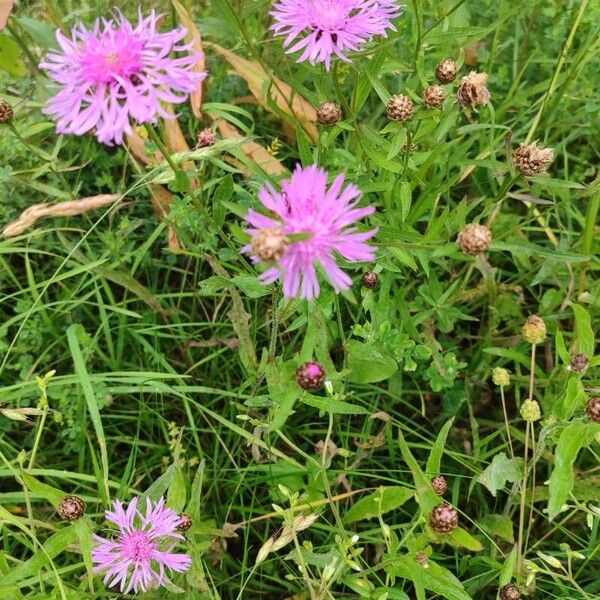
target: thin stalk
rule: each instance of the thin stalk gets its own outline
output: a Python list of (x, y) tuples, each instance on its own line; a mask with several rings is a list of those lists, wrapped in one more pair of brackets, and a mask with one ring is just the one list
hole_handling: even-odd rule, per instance
[(183, 174), (187, 181), (189, 186), (189, 181), (185, 173), (173, 160), (168, 149), (158, 134), (153, 127), (149, 126), (145, 128), (152, 140), (156, 145), (171, 169), (175, 175)]
[(510, 431), (510, 428), (505, 399), (504, 386), (500, 386), (501, 399), (504, 417), (505, 426), (509, 445), (511, 456), (513, 459), (515, 455)]
[[(590, 256), (592, 252), (594, 237), (598, 214), (600, 209), (600, 193), (593, 196), (589, 202), (587, 212), (583, 237), (583, 241), (582, 254)], [(584, 294), (586, 287), (586, 272), (590, 262), (584, 262), (581, 267), (579, 283), (580, 294)]]

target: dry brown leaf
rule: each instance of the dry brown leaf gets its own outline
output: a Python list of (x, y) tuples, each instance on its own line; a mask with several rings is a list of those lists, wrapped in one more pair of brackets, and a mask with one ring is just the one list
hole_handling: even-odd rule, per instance
[[(242, 144), (241, 148), (245, 155), (267, 173), (273, 175), (283, 174), (286, 170), (284, 166), (262, 146), (256, 142), (249, 140)], [(236, 139), (244, 137), (235, 126), (222, 119), (216, 121), (221, 136), (225, 139)], [(247, 175), (251, 175), (246, 168), (242, 166)]]
[(316, 144), (319, 139), (319, 134), (315, 125), (316, 119), (316, 110), (308, 101), (298, 94), (287, 84), (275, 77), (270, 76), (259, 62), (247, 60), (216, 44), (209, 45), (225, 58), (231, 65), (239, 76), (245, 79), (252, 93), (266, 110), (274, 112), (270, 101), (275, 103), (282, 112), (297, 119), (311, 140)]
[(4, 29), (15, 3), (15, 0), (0, 0), (0, 30)]
[[(181, 22), (187, 30), (186, 41), (191, 42), (195, 50), (200, 53), (200, 57), (193, 70), (196, 72), (201, 72), (205, 71), (205, 58), (200, 33), (192, 19), (189, 13), (181, 3), (177, 0), (173, 0), (173, 5)], [(199, 82), (197, 90), (190, 95), (190, 101), (193, 114), (197, 118), (201, 118), (201, 110), (203, 91), (203, 83)]]
[(127, 142), (127, 146), (133, 155), (139, 160), (145, 164), (158, 164), (162, 159), (161, 153), (157, 151), (153, 156), (147, 156), (145, 149), (145, 143), (141, 136), (134, 130), (132, 133), (126, 136)]
[(52, 217), (75, 216), (112, 204), (119, 200), (121, 196), (117, 194), (105, 194), (72, 201), (67, 201), (52, 205), (45, 203), (33, 205), (26, 209), (17, 219), (6, 226), (2, 232), (3, 237), (13, 237), (19, 235), (35, 224), (38, 220)]

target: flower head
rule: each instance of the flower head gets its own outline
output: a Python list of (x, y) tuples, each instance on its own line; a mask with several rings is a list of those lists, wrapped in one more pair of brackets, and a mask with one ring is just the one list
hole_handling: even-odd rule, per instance
[[(328, 189), (327, 184), (327, 172), (314, 165), (306, 168), (297, 167), (290, 180), (283, 181), (281, 193), (268, 184), (259, 191), (259, 198), (263, 205), (272, 212), (274, 216), (265, 216), (253, 210), (249, 211), (246, 220), (250, 226), (246, 231), (254, 238), (262, 229), (280, 230), (289, 240), (289, 245), (276, 264), (269, 267), (260, 277), (263, 284), (268, 285), (281, 277), (285, 296), (289, 298), (299, 295), (309, 300), (319, 296), (320, 289), (315, 266), (319, 264), (336, 291), (348, 289), (353, 281), (336, 263), (335, 256), (339, 255), (350, 262), (374, 260), (375, 249), (365, 242), (376, 234), (377, 230), (358, 232), (352, 225), (361, 219), (373, 213), (375, 209), (371, 206), (356, 208), (361, 196), (360, 190), (353, 184), (344, 185), (345, 175), (339, 174)], [(241, 251), (251, 254), (255, 263), (260, 260), (249, 243)]]
[(126, 510), (120, 501), (115, 501), (113, 505), (114, 511), (106, 511), (106, 519), (118, 526), (118, 535), (113, 539), (107, 539), (94, 535), (97, 544), (93, 551), (94, 572), (105, 572), (104, 583), (111, 587), (119, 586), (121, 593), (144, 591), (163, 585), (165, 581), (165, 569), (177, 572), (185, 572), (191, 565), (191, 558), (185, 554), (171, 552), (177, 539), (185, 539), (176, 531), (182, 519), (174, 510), (165, 507), (164, 498), (155, 503), (147, 498), (145, 511), (138, 509), (139, 497), (131, 501)]
[(396, 0), (277, 0), (271, 13), (275, 21), (271, 28), (276, 36), (286, 36), (283, 44), (289, 54), (303, 50), (298, 62), (308, 61), (313, 65), (319, 62), (325, 63), (326, 70), (330, 69), (332, 56), (335, 55), (344, 61), (349, 62), (345, 52), (358, 50), (376, 35), (387, 36), (387, 30), (396, 30), (391, 21), (401, 14), (403, 6), (398, 5)]
[(161, 101), (175, 105), (184, 102), (204, 78), (207, 73), (194, 70), (200, 54), (193, 52), (190, 44), (181, 43), (186, 35), (185, 27), (162, 33), (157, 30), (159, 18), (153, 11), (146, 17), (139, 13), (139, 23), (134, 27), (122, 14), (117, 13), (114, 19), (98, 19), (89, 31), (82, 23), (74, 27), (70, 39), (58, 30), (56, 36), (61, 51), (50, 52), (40, 66), (57, 85), (58, 91), (49, 101), (44, 112), (56, 120), (58, 133), (81, 135), (95, 128), (95, 135), (100, 142), (110, 145), (122, 143), (123, 136), (132, 132), (132, 123), (155, 123), (158, 116), (173, 118), (161, 105)]

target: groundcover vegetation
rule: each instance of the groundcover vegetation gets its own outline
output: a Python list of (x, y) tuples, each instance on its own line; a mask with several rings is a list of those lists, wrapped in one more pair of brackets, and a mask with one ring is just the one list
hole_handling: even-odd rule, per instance
[(600, 356), (595, 354), (600, 312), (600, 281), (598, 277), (600, 4), (586, 0), (408, 0), (405, 7), (395, 0), (85, 0), (2, 0), (0, 4), (0, 591), (1, 600), (160, 598), (267, 600), (590, 599), (600, 598)]

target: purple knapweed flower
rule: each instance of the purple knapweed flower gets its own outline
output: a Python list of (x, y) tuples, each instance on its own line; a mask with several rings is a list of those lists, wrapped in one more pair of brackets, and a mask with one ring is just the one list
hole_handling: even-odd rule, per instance
[[(282, 192), (278, 191), (268, 184), (260, 190), (258, 196), (263, 205), (275, 214), (269, 217), (250, 209), (246, 219), (250, 226), (246, 231), (256, 240), (262, 243), (261, 234), (265, 232), (278, 232), (287, 238), (282, 254), (275, 254), (270, 266), (260, 277), (261, 282), (266, 285), (282, 278), (284, 295), (289, 298), (300, 296), (309, 300), (318, 297), (320, 290), (316, 269), (318, 264), (336, 291), (348, 289), (353, 281), (337, 264), (334, 256), (338, 255), (351, 262), (373, 261), (376, 249), (365, 243), (377, 233), (377, 229), (361, 232), (350, 226), (374, 212), (373, 206), (355, 208), (362, 197), (360, 190), (353, 183), (344, 187), (345, 174), (338, 175), (328, 189), (327, 184), (328, 173), (315, 165), (304, 168), (297, 166), (291, 178), (281, 184)], [(260, 262), (255, 242), (244, 247), (242, 251), (251, 254), (254, 262)]]
[(193, 562), (187, 554), (171, 552), (177, 540), (185, 538), (176, 530), (182, 518), (173, 510), (165, 507), (164, 498), (155, 503), (147, 498), (145, 511), (138, 509), (139, 498), (135, 497), (129, 504), (126, 510), (118, 499), (113, 504), (114, 511), (105, 511), (106, 519), (118, 526), (118, 535), (112, 540), (93, 535), (97, 543), (92, 554), (95, 573), (105, 572), (104, 583), (111, 587), (119, 586), (121, 593), (145, 591), (164, 585), (166, 578), (165, 571), (185, 572)]
[(304, 50), (297, 62), (308, 60), (313, 65), (319, 62), (325, 63), (326, 70), (330, 69), (331, 59), (334, 54), (344, 61), (350, 62), (344, 52), (358, 50), (376, 35), (387, 36), (387, 30), (396, 30), (391, 21), (400, 15), (404, 6), (398, 5), (397, 0), (277, 0), (271, 13), (275, 21), (271, 28), (276, 36), (286, 36), (283, 44), (288, 53)]
[(134, 27), (120, 12), (112, 19), (98, 19), (90, 31), (81, 23), (74, 27), (70, 38), (57, 30), (56, 37), (61, 50), (49, 53), (40, 65), (60, 90), (48, 102), (43, 112), (57, 121), (57, 132), (77, 135), (81, 135), (95, 128), (95, 135), (100, 142), (110, 145), (122, 143), (124, 134), (132, 133), (132, 123), (155, 123), (158, 116), (174, 118), (161, 106), (161, 102), (176, 104), (184, 102), (206, 76), (206, 72), (194, 71), (200, 57), (199, 52), (194, 52), (191, 44), (182, 43), (187, 31), (182, 27), (163, 33), (157, 31), (159, 18), (154, 11), (144, 18), (140, 9), (138, 25)]

